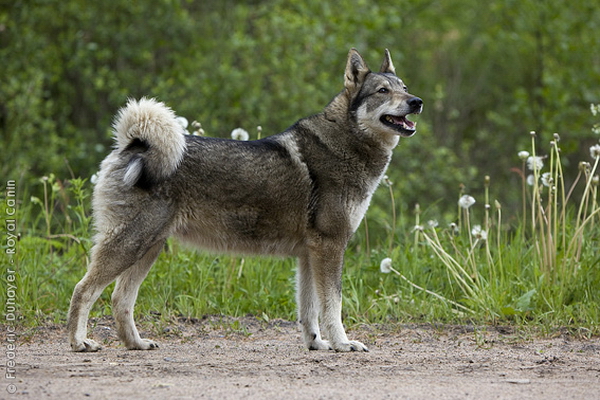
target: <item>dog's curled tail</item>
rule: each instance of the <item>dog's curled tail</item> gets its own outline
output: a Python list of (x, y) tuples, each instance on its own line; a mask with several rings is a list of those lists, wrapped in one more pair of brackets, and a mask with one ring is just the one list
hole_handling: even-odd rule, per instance
[(144, 179), (146, 183), (164, 180), (173, 174), (182, 160), (186, 147), (186, 143), (183, 129), (176, 119), (175, 113), (163, 103), (149, 98), (143, 98), (138, 101), (130, 99), (125, 107), (119, 111), (113, 125), (117, 152), (129, 151), (132, 155), (123, 178), (125, 184), (132, 186)]

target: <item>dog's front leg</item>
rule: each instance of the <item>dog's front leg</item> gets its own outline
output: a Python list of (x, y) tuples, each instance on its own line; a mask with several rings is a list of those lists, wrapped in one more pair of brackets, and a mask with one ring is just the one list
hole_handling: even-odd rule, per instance
[(298, 259), (297, 280), (297, 289), (296, 293), (297, 297), (298, 317), (302, 327), (303, 341), (309, 350), (330, 350), (332, 349), (328, 341), (322, 340), (320, 332), (318, 319), (320, 304), (316, 292), (315, 284), (308, 257), (303, 256)]
[(361, 342), (348, 340), (341, 318), (342, 298), (341, 293), (343, 260), (344, 246), (330, 246), (327, 248), (322, 248), (311, 252), (309, 260), (315, 284), (316, 291), (320, 306), (321, 314), (321, 323), (324, 331), (328, 337), (330, 346), (335, 350), (340, 352), (357, 351), (368, 351), (368, 348)]

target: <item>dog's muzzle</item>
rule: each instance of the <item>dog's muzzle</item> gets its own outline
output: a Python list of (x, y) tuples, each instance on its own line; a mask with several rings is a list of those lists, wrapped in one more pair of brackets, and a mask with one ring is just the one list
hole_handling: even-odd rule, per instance
[(416, 131), (416, 125), (417, 123), (406, 118), (407, 115), (412, 114), (421, 114), (423, 107), (423, 102), (421, 98), (417, 97), (412, 97), (407, 102), (409, 108), (409, 112), (403, 115), (393, 115), (387, 114), (381, 117), (381, 122), (385, 125), (395, 130), (400, 136), (409, 137), (413, 135)]

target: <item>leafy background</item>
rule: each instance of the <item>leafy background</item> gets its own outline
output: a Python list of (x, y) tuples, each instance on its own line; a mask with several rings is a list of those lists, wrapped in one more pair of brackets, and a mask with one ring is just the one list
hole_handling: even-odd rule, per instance
[(510, 169), (521, 165), (515, 154), (529, 143), (528, 131), (534, 130), (549, 141), (555, 131), (561, 134), (565, 162), (576, 165), (596, 138), (591, 132), (590, 103), (600, 101), (600, 8), (588, 1), (545, 1), (405, 0), (383, 1), (343, 0), (332, 2), (319, 0), (295, 1), (272, 0), (240, 2), (228, 0), (199, 1), (161, 0), (151, 2), (115, 0), (109, 2), (32, 0), (3, 2), (0, 13), (0, 98), (1, 174), (28, 184), (51, 171), (59, 177), (91, 176), (111, 146), (110, 127), (113, 116), (128, 97), (155, 96), (192, 121), (200, 121), (208, 135), (226, 137), (233, 128), (243, 127), (255, 137), (258, 124), (266, 135), (279, 132), (303, 116), (319, 112), (342, 87), (342, 75), (348, 49), (356, 46), (373, 69), (378, 68), (385, 47), (390, 49), (399, 75), (408, 83), (411, 92), (425, 99), (425, 111), (419, 118), (419, 135), (401, 142), (388, 174), (399, 192), (400, 207), (409, 208), (417, 201), (434, 213), (454, 212), (459, 183), (469, 190), (481, 190), (484, 174), (492, 177), (492, 193), (506, 205), (518, 205), (519, 177)]

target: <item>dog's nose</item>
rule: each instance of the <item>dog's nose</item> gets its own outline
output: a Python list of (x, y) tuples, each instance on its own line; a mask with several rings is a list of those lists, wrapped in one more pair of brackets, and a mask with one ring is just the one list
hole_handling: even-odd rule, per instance
[(417, 97), (413, 97), (407, 101), (408, 104), (411, 108), (411, 110), (416, 110), (420, 111), (423, 105), (423, 102), (421, 98)]

